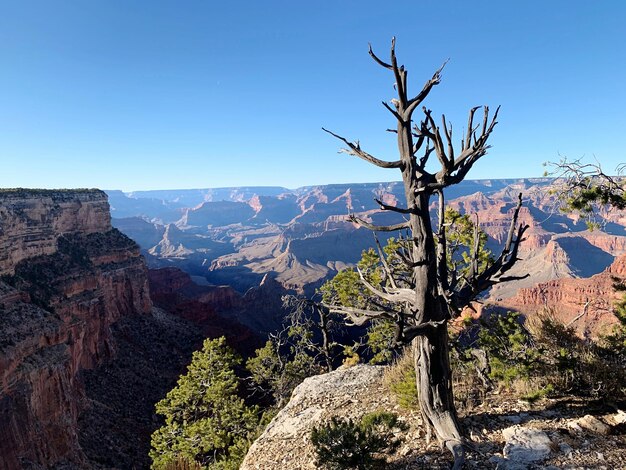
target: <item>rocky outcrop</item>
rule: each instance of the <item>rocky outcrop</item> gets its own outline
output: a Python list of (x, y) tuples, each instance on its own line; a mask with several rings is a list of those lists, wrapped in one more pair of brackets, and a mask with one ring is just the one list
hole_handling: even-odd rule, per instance
[(276, 416), (261, 435), (252, 445), (240, 469), (242, 470), (265, 469), (286, 470), (316, 468), (314, 450), (310, 440), (310, 433), (313, 427), (328, 421), (332, 416), (341, 416), (357, 418), (370, 411), (375, 411), (381, 405), (388, 410), (393, 407), (391, 400), (388, 396), (371, 409), (367, 406), (371, 401), (365, 397), (374, 395), (380, 397), (385, 396), (382, 383), (384, 367), (358, 366), (308, 378), (295, 389), (289, 402)]
[(0, 191), (0, 274), (12, 273), (15, 267), (21, 260), (40, 255), (52, 254), (56, 251), (57, 239), (62, 235), (78, 233), (86, 234), (109, 231), (111, 227), (107, 197), (104, 192), (96, 190), (66, 191), (46, 190), (4, 189)]
[(0, 282), (0, 457), (0, 469), (47, 468), (65, 464), (78, 468), (88, 465), (78, 440), (77, 421), (85, 402), (84, 387), (80, 377), (81, 371), (99, 366), (114, 357), (115, 347), (110, 326), (124, 317), (149, 314), (152, 306), (148, 290), (147, 271), (137, 245), (110, 225), (106, 195), (99, 191), (37, 191), (17, 190), (0, 192), (0, 272), (5, 273)]
[[(464, 469), (501, 469), (518, 470), (572, 468), (622, 468), (625, 456), (626, 436), (624, 429), (626, 414), (572, 397), (532, 404), (520, 400), (515, 396), (499, 390), (487, 393), (478, 407), (460, 407), (460, 422), (468, 442)], [(309, 378), (295, 389), (289, 402), (275, 417), (251, 447), (240, 468), (244, 470), (294, 470), (317, 469), (315, 450), (309, 438), (313, 428), (329, 422), (331, 417), (349, 418), (356, 422), (365, 414), (378, 411), (395, 412), (408, 426), (408, 431), (395, 435), (403, 440), (399, 449), (388, 457), (384, 468), (393, 470), (446, 469), (451, 467), (451, 457), (442, 447), (428, 440), (418, 411), (409, 411), (397, 405), (395, 397), (387, 385), (394, 378), (394, 372), (381, 367), (360, 365)]]

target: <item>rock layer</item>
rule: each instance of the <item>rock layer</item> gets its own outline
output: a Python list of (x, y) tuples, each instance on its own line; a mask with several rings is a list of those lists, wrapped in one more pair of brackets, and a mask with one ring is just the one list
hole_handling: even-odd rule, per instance
[(82, 370), (95, 368), (114, 356), (115, 349), (110, 326), (125, 316), (148, 314), (152, 307), (148, 289), (147, 271), (137, 245), (110, 225), (106, 195), (99, 191), (41, 191), (13, 190), (0, 193), (0, 273), (4, 274), (0, 283), (0, 457), (0, 469), (49, 468), (65, 464), (77, 468), (88, 466), (77, 436), (77, 423), (85, 396), (80, 374)]
[(626, 254), (617, 258), (606, 270), (589, 278), (562, 278), (538, 284), (532, 287), (519, 289), (518, 293), (512, 297), (499, 302), (503, 307), (521, 312), (527, 315), (531, 316), (541, 311), (546, 311), (564, 323), (574, 327), (581, 336), (589, 336), (596, 337), (600, 334), (608, 333), (617, 320), (612, 312), (614, 303), (622, 298), (623, 292), (615, 290), (615, 283), (626, 278)]
[(61, 235), (79, 233), (85, 234), (109, 231), (111, 227), (107, 197), (104, 192), (97, 190), (62, 191), (14, 189), (16, 190), (0, 190), (0, 274), (12, 273), (14, 268), (20, 261), (34, 256), (54, 253), (56, 249), (56, 241)]

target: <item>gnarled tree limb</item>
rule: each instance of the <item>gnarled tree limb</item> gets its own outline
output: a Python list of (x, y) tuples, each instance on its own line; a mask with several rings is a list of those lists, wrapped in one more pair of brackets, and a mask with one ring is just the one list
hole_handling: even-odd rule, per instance
[(408, 222), (385, 226), (375, 225), (365, 221), (361, 219), (353, 214), (352, 214), (347, 218), (352, 222), (357, 223), (358, 225), (369, 229), (375, 231), (385, 231), (383, 232), (396, 231), (406, 229), (410, 227)]
[(361, 149), (359, 143), (354, 143), (349, 141), (343, 137), (328, 130), (324, 128), (321, 129), (334, 137), (342, 141), (347, 145), (348, 145), (349, 149), (344, 149), (345, 153), (356, 156), (377, 166), (383, 168), (402, 168), (402, 162), (398, 160), (393, 162), (385, 161), (379, 159), (373, 156)]

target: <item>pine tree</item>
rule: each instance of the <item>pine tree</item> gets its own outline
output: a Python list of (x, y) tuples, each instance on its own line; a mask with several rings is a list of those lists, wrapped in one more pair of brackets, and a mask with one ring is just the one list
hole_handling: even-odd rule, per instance
[(156, 406), (157, 413), (165, 417), (165, 424), (153, 434), (150, 456), (153, 460), (152, 469), (163, 469), (176, 458), (185, 458), (210, 469), (236, 469), (243, 458), (249, 441), (256, 429), (258, 421), (258, 414), (256, 409), (247, 406), (237, 393), (238, 379), (233, 368), (242, 362), (227, 345), (223, 337), (215, 340), (205, 339), (202, 351), (196, 351), (185, 375), (181, 376), (176, 387), (169, 392)]

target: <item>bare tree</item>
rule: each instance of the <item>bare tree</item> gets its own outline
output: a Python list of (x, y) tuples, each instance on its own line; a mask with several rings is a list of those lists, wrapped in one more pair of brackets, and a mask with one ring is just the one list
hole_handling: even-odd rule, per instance
[(303, 332), (300, 339), (303, 347), (312, 354), (314, 359), (323, 363), (327, 373), (334, 369), (333, 364), (338, 355), (334, 352), (342, 345), (333, 340), (333, 331), (337, 329), (337, 322), (327, 307), (318, 302), (312, 300), (291, 295), (284, 295), (282, 299), (284, 308), (291, 310), (286, 318), (290, 329)]
[[(451, 451), (455, 459), (454, 468), (460, 468), (464, 460), (463, 440), (454, 403), (449, 357), (447, 324), (481, 292), (495, 284), (512, 278), (504, 275), (517, 260), (518, 248), (527, 226), (516, 226), (522, 197), (513, 212), (507, 239), (500, 255), (487, 265), (479, 261), (479, 236), (477, 227), (471, 267), (463, 274), (450, 271), (446, 262), (447, 252), (444, 189), (461, 182), (475, 163), (488, 152), (487, 142), (496, 124), (498, 109), (491, 118), (488, 106), (482, 107), (482, 120), (475, 124), (475, 116), (480, 107), (470, 109), (467, 125), (458, 151), (453, 144), (452, 126), (443, 115), (438, 126), (431, 110), (421, 106), (421, 118), (415, 122), (413, 116), (433, 88), (439, 84), (443, 67), (436, 71), (415, 96), (408, 95), (407, 70), (397, 63), (394, 38), (391, 45), (390, 63), (384, 62), (369, 47), (369, 54), (376, 63), (394, 74), (397, 97), (383, 104), (396, 120), (397, 127), (389, 131), (396, 133), (399, 156), (397, 161), (384, 161), (363, 150), (358, 141), (352, 142), (339, 135), (323, 129), (347, 145), (342, 151), (382, 168), (400, 169), (405, 191), (406, 207), (389, 206), (378, 201), (382, 209), (402, 214), (404, 221), (395, 225), (377, 226), (355, 216), (350, 217), (353, 222), (375, 231), (407, 230), (407, 242), (398, 252), (410, 270), (409, 279), (395, 280), (382, 255), (381, 262), (387, 274), (385, 285), (379, 288), (371, 285), (360, 271), (361, 282), (381, 300), (377, 308), (361, 309), (332, 305), (331, 311), (342, 313), (354, 324), (363, 324), (373, 318), (389, 318), (397, 324), (397, 340), (405, 344), (411, 343), (414, 351), (419, 401), (428, 435), (433, 431), (440, 442)], [(437, 197), (438, 211), (437, 228), (433, 229), (429, 210), (432, 196)], [(441, 166), (437, 172), (427, 171), (427, 163), (434, 154)]]

